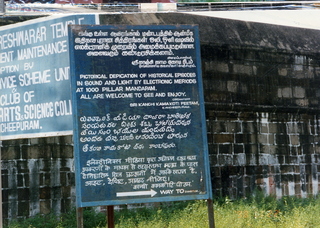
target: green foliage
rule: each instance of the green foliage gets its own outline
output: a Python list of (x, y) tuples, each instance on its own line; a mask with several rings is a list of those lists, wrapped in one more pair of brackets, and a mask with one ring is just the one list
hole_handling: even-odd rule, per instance
[[(308, 198), (304, 199), (293, 197), (284, 197), (280, 199), (270, 196), (264, 196), (262, 193), (258, 192), (245, 199), (231, 200), (227, 198), (218, 198), (214, 200), (215, 218), (215, 226), (218, 228), (246, 228), (248, 227), (257, 228), (320, 228), (320, 198)], [(117, 228), (173, 228), (179, 227), (190, 228), (199, 228), (208, 227), (208, 218), (207, 203), (204, 201), (189, 201), (185, 202), (177, 202), (163, 203), (152, 208), (144, 208), (132, 210), (124, 209), (115, 213), (115, 222)], [(39, 216), (10, 224), (9, 228), (76, 228), (76, 210), (71, 211), (58, 217), (51, 215)], [(84, 220), (85, 228), (99, 228), (106, 227), (106, 215), (102, 213), (98, 213), (90, 207), (84, 211)]]
[[(7, 228), (77, 228), (77, 223), (76, 225), (77, 218), (75, 209), (74, 209), (58, 217), (51, 214), (45, 215), (38, 215), (34, 217), (21, 221), (15, 221), (10, 224)], [(106, 217), (103, 213), (99, 213), (95, 212), (92, 208), (86, 208), (83, 213), (84, 224), (84, 228), (99, 228), (106, 227)]]

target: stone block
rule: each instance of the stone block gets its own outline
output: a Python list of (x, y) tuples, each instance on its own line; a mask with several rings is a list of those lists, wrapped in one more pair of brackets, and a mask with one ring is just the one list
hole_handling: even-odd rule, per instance
[(69, 173), (67, 174), (68, 182), (71, 186), (73, 186), (75, 185), (75, 173)]
[[(209, 152), (209, 156), (218, 154), (218, 144), (211, 144), (208, 146)], [(214, 164), (216, 163), (211, 163)]]
[(240, 74), (253, 75), (253, 71), (252, 66), (249, 65), (235, 64), (233, 66), (233, 73), (238, 74)]
[(68, 172), (72, 171), (74, 163), (73, 164), (73, 160), (69, 159), (63, 159), (61, 160), (60, 161), (60, 172)]
[(219, 147), (219, 154), (233, 154), (233, 152), (232, 145), (230, 144), (220, 144)]
[(298, 157), (299, 156), (291, 155), (290, 154), (288, 163), (292, 165), (295, 164), (299, 164), (299, 160), (300, 161)]
[(214, 134), (214, 140), (213, 138), (214, 143), (233, 143), (234, 141), (234, 134)]
[(309, 106), (309, 100), (307, 99), (295, 99), (295, 103), (299, 106), (305, 107)]
[(215, 121), (217, 122), (213, 122), (211, 126), (212, 126), (212, 132), (215, 133), (220, 133), (227, 132), (227, 130), (226, 125), (224, 121)]
[(8, 182), (8, 175), (2, 173), (2, 177), (1, 175), (2, 180), (1, 178), (2, 184), (2, 189), (5, 189), (9, 187)]
[(221, 176), (220, 167), (214, 167), (212, 168), (211, 169), (211, 176), (216, 177), (220, 177)]
[(19, 159), (20, 157), (20, 146), (5, 146), (1, 148), (1, 159), (4, 160), (10, 160)]
[[(220, 81), (222, 80), (216, 81), (217, 80), (208, 82), (210, 84), (204, 88), (207, 88), (211, 91), (216, 92), (221, 91), (226, 92), (227, 88), (227, 82), (225, 81)], [(215, 98), (213, 99), (211, 100), (213, 100), (217, 99)]]
[(245, 146), (245, 153), (249, 155), (252, 154), (257, 154), (258, 152), (258, 144), (247, 144), (243, 145)]
[(53, 161), (50, 159), (39, 159), (38, 161), (40, 165), (39, 170), (39, 171), (44, 172), (50, 172), (52, 168)]
[(259, 123), (259, 133), (265, 134), (269, 133), (269, 124), (267, 123)]
[(61, 194), (62, 198), (65, 198), (66, 199), (71, 197), (71, 187), (69, 186), (64, 186), (62, 187), (61, 188)]
[[(287, 126), (285, 122), (280, 122), (276, 124), (277, 129), (277, 133), (282, 134), (287, 134)], [(286, 118), (288, 117), (284, 116), (284, 120), (282, 121), (286, 121)]]
[(257, 141), (258, 143), (263, 144), (269, 144), (269, 135), (267, 134), (258, 134), (257, 137), (258, 140)]
[[(279, 129), (278, 128), (278, 124), (276, 123), (271, 123), (273, 122), (269, 123), (268, 124), (268, 133), (269, 133), (273, 134), (278, 133)], [(283, 126), (281, 129), (283, 130)]]
[[(276, 152), (276, 154), (280, 155), (284, 155), (286, 156), (290, 155), (290, 150), (288, 146), (286, 145), (277, 145)], [(288, 162), (288, 160), (285, 161)]]
[(299, 137), (301, 146), (302, 145), (312, 145), (310, 144), (314, 141), (313, 140), (310, 135), (304, 134), (300, 134)]
[(278, 90), (277, 94), (279, 98), (292, 98), (293, 96), (293, 92), (291, 87), (286, 87), (284, 88), (278, 88)]
[(244, 145), (242, 144), (234, 144), (234, 153), (236, 154), (240, 154), (244, 153), (245, 149), (244, 151)]
[(52, 186), (51, 189), (51, 200), (55, 200), (60, 199), (62, 194), (61, 187), (59, 186)]
[(289, 135), (289, 139), (290, 145), (296, 146), (300, 145), (300, 139), (299, 135)]
[(29, 216), (29, 202), (27, 201), (22, 201), (18, 202), (18, 216), (21, 218), (28, 218)]
[(218, 158), (218, 164), (221, 165), (231, 165), (232, 167), (233, 163), (233, 156), (229, 155), (219, 155)]
[(230, 92), (234, 93), (238, 92), (239, 88), (239, 82), (235, 81), (227, 81), (227, 91)]
[(220, 165), (218, 160), (218, 156), (220, 155), (214, 155), (210, 154), (209, 157), (210, 164), (219, 165)]
[(245, 143), (243, 144), (248, 143), (251, 141), (249, 139), (250, 135), (246, 134), (235, 134), (235, 143), (239, 144), (241, 143)]
[[(4, 202), (8, 202), (9, 196), (9, 191), (11, 190), (7, 189), (6, 190), (3, 186), (2, 191), (2, 201)], [(5, 204), (1, 205), (4, 206), (4, 205)]]
[(276, 145), (272, 144), (273, 145), (269, 145), (269, 153), (273, 155), (277, 155), (277, 149), (278, 147)]
[(313, 145), (311, 144), (303, 144), (302, 147), (302, 152), (305, 154), (311, 154), (315, 152), (314, 149)]
[(284, 134), (276, 134), (275, 136), (275, 140), (277, 145), (287, 145), (288, 147), (289, 143), (289, 136)]
[(225, 112), (219, 112), (219, 120), (230, 121), (236, 121), (238, 120), (238, 116), (239, 116), (238, 112), (232, 111), (229, 111)]
[(17, 187), (25, 187), (24, 176), (23, 174), (17, 174), (16, 179), (17, 177)]
[(47, 144), (47, 139), (45, 138), (31, 138), (30, 140), (29, 138), (29, 143), (32, 145), (36, 145)]
[(245, 174), (249, 175), (249, 176), (257, 174), (256, 173), (256, 171), (257, 167), (255, 166), (245, 166)]
[(45, 145), (32, 145), (28, 146), (24, 146), (22, 147), (23, 157), (27, 159), (34, 159), (45, 158), (45, 157), (49, 158), (51, 153), (51, 151), (48, 151), (48, 147)]
[(260, 153), (269, 154), (270, 154), (270, 146), (268, 145), (260, 145)]
[(226, 126), (227, 132), (232, 133), (237, 133), (242, 132), (241, 126), (241, 122), (226, 122)]
[(74, 203), (71, 199), (63, 198), (65, 199), (61, 199), (61, 212), (64, 213), (65, 213), (69, 212), (72, 207), (71, 205)]
[(287, 76), (288, 72), (288, 69), (286, 68), (279, 68), (278, 70), (278, 74), (281, 76)]
[(64, 145), (62, 149), (61, 147), (61, 151), (60, 158), (73, 158), (73, 146), (71, 145), (65, 145), (65, 147)]
[(294, 173), (294, 169), (292, 165), (283, 165), (281, 166), (280, 167), (281, 173), (283, 174)]
[(242, 123), (246, 123), (254, 121), (257, 119), (257, 116), (255, 112), (240, 112), (239, 115), (239, 119), (240, 119), (245, 122)]
[(61, 136), (57, 137), (58, 144), (63, 145), (73, 145), (73, 136), (71, 135), (69, 136)]
[(243, 152), (242, 154), (238, 154), (234, 155), (234, 165), (238, 166), (242, 166), (246, 165), (246, 156)]
[(42, 187), (38, 190), (40, 191), (39, 194), (40, 194), (39, 197), (41, 199), (49, 199), (47, 200), (51, 199), (51, 188), (49, 187)]
[(305, 88), (296, 86), (294, 87), (293, 88), (293, 97), (296, 98), (304, 98), (306, 97), (306, 93)]
[(302, 154), (301, 149), (301, 147), (299, 146), (290, 146), (290, 154), (293, 155), (298, 155)]
[(298, 197), (300, 197), (302, 193), (301, 189), (301, 185), (298, 183), (294, 185), (295, 196), (296, 195)]
[(319, 98), (317, 97), (315, 98), (310, 98), (308, 99), (309, 101), (310, 106), (314, 106), (312, 107), (317, 106), (318, 106), (320, 102), (319, 103)]
[(3, 147), (12, 146), (20, 146), (26, 144), (28, 144), (28, 139), (18, 139), (16, 140), (6, 140), (1, 142)]
[(229, 73), (229, 67), (227, 63), (224, 63), (218, 62), (214, 65), (214, 69), (219, 72), (225, 73)]
[(277, 153), (277, 158), (280, 165), (285, 164), (286, 164), (285, 156), (281, 155), (278, 155)]
[(212, 180), (214, 181), (212, 182), (214, 187), (214, 188), (219, 189), (222, 187), (221, 178), (213, 178)]
[(253, 143), (257, 143), (258, 145), (257, 137), (258, 139), (258, 135), (254, 134), (250, 134), (249, 140), (251, 140), (248, 142)]
[(49, 200), (42, 200), (44, 201), (40, 201), (40, 214), (47, 214), (51, 213), (51, 201)]
[(297, 134), (299, 133), (299, 129), (298, 122), (296, 121), (292, 122), (287, 123), (287, 130), (288, 134)]
[(51, 177), (50, 173), (40, 173), (39, 176), (39, 184), (42, 186), (50, 186), (51, 181), (50, 179), (50, 175)]
[(19, 188), (17, 189), (18, 193), (17, 191), (18, 200), (20, 201), (29, 200), (30, 189), (28, 188)]

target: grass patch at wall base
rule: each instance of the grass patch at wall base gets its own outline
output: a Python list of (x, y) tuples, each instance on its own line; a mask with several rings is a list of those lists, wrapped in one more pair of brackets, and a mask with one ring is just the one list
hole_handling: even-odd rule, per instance
[[(310, 198), (304, 199), (292, 197), (284, 197), (280, 200), (273, 197), (266, 197), (261, 194), (256, 194), (255, 196), (247, 199), (231, 200), (227, 198), (223, 198), (215, 199), (214, 203), (215, 217), (215, 224), (216, 228), (240, 228), (244, 227), (265, 228), (315, 228), (320, 227), (320, 198)], [(187, 202), (178, 202), (164, 203), (159, 206), (151, 208), (142, 208), (133, 210), (125, 209), (115, 212), (115, 220), (116, 228), (174, 228), (180, 227), (187, 228), (201, 228), (208, 227), (208, 218), (207, 203), (204, 201), (189, 201)], [(76, 209), (60, 216), (48, 215), (41, 215), (21, 221), (15, 221), (6, 227), (11, 228), (76, 228)], [(106, 215), (102, 213), (97, 212), (91, 208), (84, 209), (84, 228), (99, 228), (106, 227)]]

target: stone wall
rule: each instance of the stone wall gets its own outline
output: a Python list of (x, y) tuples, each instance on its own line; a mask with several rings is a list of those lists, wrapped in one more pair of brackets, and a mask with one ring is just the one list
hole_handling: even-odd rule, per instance
[(319, 116), (315, 115), (284, 113), (249, 112), (233, 111), (208, 111), (208, 135), (209, 141), (210, 159), (212, 170), (212, 182), (215, 195), (220, 196), (228, 196), (232, 198), (247, 196), (253, 193), (255, 189), (261, 189), (267, 194), (274, 195), (278, 197), (292, 195), (290, 196), (305, 197), (313, 194), (317, 194), (319, 190), (319, 147), (318, 143), (319, 139)]
[(60, 213), (66, 212), (75, 205), (75, 183), (73, 157), (73, 145), (71, 136), (40, 138), (3, 141), (1, 150), (2, 164), (2, 184), (3, 206), (3, 216), (5, 224), (9, 220), (21, 219), (38, 214), (47, 214), (51, 212)]
[(198, 24), (200, 35), (203, 81), (206, 106), (207, 124), (210, 159), (212, 174), (213, 191), (216, 196), (243, 197), (258, 189), (278, 197), (286, 195), (294, 195), (302, 198), (319, 192), (320, 159), (319, 139), (320, 127), (319, 117), (320, 111), (320, 46), (318, 39), (320, 31), (314, 30), (218, 18), (193, 15), (189, 14), (170, 13), (168, 14), (117, 15), (107, 16), (100, 17), (103, 24)]
[(262, 50), (238, 49), (223, 47), (215, 48), (203, 46), (203, 73), (208, 129), (208, 136), (214, 194), (219, 196), (240, 197), (250, 195), (256, 189), (262, 189), (265, 193), (280, 197), (286, 195), (302, 197), (318, 194), (319, 189), (320, 157), (319, 136), (320, 132), (319, 111), (319, 81), (320, 77), (319, 56), (297, 54), (277, 53)]
[[(176, 13), (157, 14), (116, 14), (99, 16), (102, 24), (198, 24), (200, 29), (202, 64), (207, 121), (208, 139), (214, 196), (242, 197), (252, 193), (256, 189), (262, 189), (265, 193), (278, 196), (291, 195), (305, 197), (319, 192), (320, 156), (319, 141), (320, 129), (320, 111), (319, 107), (320, 91), (320, 45), (318, 41), (320, 31), (254, 23)], [(73, 206), (75, 197), (74, 182), (72, 136), (2, 141), (2, 174), (4, 213), (4, 219), (24, 218), (39, 213), (63, 213)]]

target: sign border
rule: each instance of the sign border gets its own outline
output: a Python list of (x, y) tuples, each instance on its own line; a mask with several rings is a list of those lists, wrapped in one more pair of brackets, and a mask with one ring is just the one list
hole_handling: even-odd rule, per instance
[[(211, 180), (207, 136), (205, 110), (203, 88), (201, 64), (200, 42), (198, 25), (124, 25), (69, 25), (69, 37), (70, 59), (71, 85), (73, 114), (74, 134), (74, 152), (75, 164), (76, 186), (76, 203), (77, 207), (104, 206), (130, 204), (143, 203), (166, 202), (174, 201), (195, 200), (199, 200), (212, 199), (212, 187)], [(101, 201), (82, 202), (81, 198), (83, 190), (81, 189), (80, 158), (79, 141), (77, 114), (76, 108), (78, 104), (74, 86), (76, 85), (75, 68), (75, 52), (73, 48), (73, 40), (72, 27), (77, 27), (81, 26), (84, 30), (86, 26), (89, 29), (94, 27), (94, 29), (136, 29), (136, 30), (143, 29), (157, 30), (166, 29), (190, 29), (194, 30), (196, 59), (197, 69), (196, 68), (198, 82), (199, 104), (202, 128), (203, 150), (201, 154), (203, 155), (204, 169), (205, 173), (204, 175), (206, 186), (206, 193), (202, 194), (198, 194), (178, 196), (166, 196), (145, 198), (139, 199), (127, 199), (123, 200), (119, 199)]]

